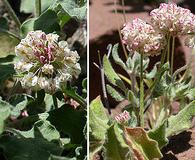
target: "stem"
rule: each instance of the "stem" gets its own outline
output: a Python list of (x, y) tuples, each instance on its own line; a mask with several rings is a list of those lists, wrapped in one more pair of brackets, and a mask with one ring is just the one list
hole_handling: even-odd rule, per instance
[(169, 62), (170, 54), (170, 41), (171, 37), (172, 36), (168, 35), (168, 45), (167, 50), (168, 48), (167, 55), (167, 62)]
[(8, 0), (3, 0), (4, 3), (6, 8), (7, 8), (9, 14), (15, 22), (18, 28), (20, 29), (21, 23), (16, 14), (9, 3)]
[[(117, 28), (119, 35), (119, 36), (122, 46), (123, 51), (126, 59), (128, 59), (128, 54), (126, 50), (125, 46), (122, 41), (122, 36), (120, 31), (120, 27), (118, 21), (117, 22)], [(116, 17), (118, 17), (117, 12), (116, 6), (117, 2), (117, 0), (114, 0), (114, 4), (115, 8), (114, 7)]]
[(126, 15), (125, 8), (125, 4), (124, 0), (122, 0), (122, 3), (123, 15), (124, 22), (126, 23)]
[(166, 49), (164, 49), (162, 53), (161, 60), (160, 69), (161, 69), (165, 61)]
[(57, 99), (55, 95), (52, 95), (53, 101), (53, 102), (55, 109), (58, 109), (58, 104)]
[(35, 0), (35, 17), (39, 17), (41, 13), (41, 0)]
[(105, 78), (104, 74), (104, 70), (101, 60), (99, 52), (98, 54), (99, 62), (100, 68), (99, 66), (100, 69), (102, 86), (103, 96), (105, 104), (105, 106), (107, 109), (109, 114), (111, 114), (111, 110), (109, 104), (108, 98), (106, 90)]
[(143, 76), (143, 55), (141, 52), (140, 67), (140, 123), (141, 127), (144, 127), (144, 91)]
[(173, 74), (174, 60), (174, 56), (175, 42), (175, 37), (173, 37), (172, 42), (172, 48), (171, 61), (171, 72), (170, 70), (171, 76)]

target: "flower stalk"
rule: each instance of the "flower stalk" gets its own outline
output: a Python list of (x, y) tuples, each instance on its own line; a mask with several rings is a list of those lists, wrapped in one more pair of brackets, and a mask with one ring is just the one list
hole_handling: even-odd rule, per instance
[(144, 90), (143, 75), (143, 53), (141, 53), (140, 66), (140, 114), (139, 112), (140, 118), (140, 126), (143, 127), (144, 127)]
[(171, 71), (170, 69), (171, 76), (173, 74), (174, 60), (174, 56), (175, 42), (175, 37), (173, 37), (172, 40), (172, 47), (171, 60)]

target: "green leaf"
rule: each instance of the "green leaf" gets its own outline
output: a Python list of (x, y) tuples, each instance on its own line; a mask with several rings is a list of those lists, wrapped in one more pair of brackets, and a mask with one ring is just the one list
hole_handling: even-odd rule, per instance
[(151, 160), (155, 158), (162, 158), (162, 155), (159, 148), (158, 147), (158, 143), (155, 141), (149, 138), (146, 132), (143, 128), (138, 127), (136, 128), (125, 128), (125, 137), (127, 141), (127, 143), (133, 150), (134, 154), (136, 157), (137, 158), (141, 160), (141, 159), (146, 160)]
[(192, 128), (192, 123), (191, 121), (193, 117), (194, 115), (195, 117), (195, 101), (192, 102), (178, 113), (178, 114), (174, 116), (174, 115), (169, 118), (168, 119), (168, 126), (166, 130), (166, 137), (172, 136), (173, 135), (178, 134), (183, 131), (190, 128), (191, 126)]
[(65, 95), (70, 97), (78, 102), (82, 107), (86, 107), (87, 106), (86, 102), (77, 92), (77, 87), (73, 87), (69, 84), (65, 85), (67, 86), (64, 86), (62, 90)]
[(118, 43), (114, 45), (112, 51), (112, 56), (116, 64), (120, 65), (124, 70), (127, 70), (127, 66), (126, 65), (121, 59), (118, 54), (118, 50), (119, 44)]
[(9, 64), (5, 65), (3, 64), (1, 65), (0, 63), (0, 88), (1, 90), (4, 86), (5, 79), (6, 80), (9, 78), (15, 73), (14, 66), (13, 64)]
[(8, 103), (0, 99), (0, 135), (4, 130), (5, 120), (9, 117), (10, 113), (10, 109), (12, 106)]
[(47, 119), (51, 124), (55, 126), (58, 131), (64, 133), (65, 135), (69, 135), (70, 139), (71, 137), (71, 142), (75, 144), (80, 144), (84, 139), (84, 135), (83, 131), (85, 126), (86, 120), (86, 112), (82, 110), (76, 110), (71, 106), (66, 104), (56, 110), (49, 112), (49, 116)]
[(41, 30), (47, 34), (49, 33), (56, 32), (60, 31), (60, 27), (58, 23), (58, 19), (57, 15), (53, 10), (49, 9), (47, 10), (41, 14), (38, 18), (32, 18), (25, 21), (21, 26), (21, 34), (24, 38), (26, 36), (28, 32), (37, 30)]
[(48, 9), (37, 18), (34, 23), (34, 30), (41, 30), (47, 34), (50, 33), (58, 31), (60, 31), (60, 27), (58, 23), (58, 18), (56, 13), (50, 9)]
[(1, 43), (0, 48), (0, 58), (4, 58), (9, 55), (13, 55), (14, 53), (15, 46), (17, 45), (19, 41), (15, 38), (8, 35), (4, 33), (1, 33), (0, 31), (0, 45)]
[(117, 101), (120, 102), (126, 98), (115, 89), (111, 86), (107, 84), (106, 87), (106, 88), (108, 92), (111, 96), (113, 98)]
[(28, 98), (32, 99), (34, 98), (26, 94), (16, 94), (12, 96), (11, 97), (9, 101), (12, 106), (13, 106), (11, 110), (11, 115), (15, 117), (21, 116), (20, 115), (22, 110), (27, 106), (28, 102)]
[(89, 132), (90, 138), (89, 136), (90, 142), (90, 157), (94, 157), (92, 156), (101, 149), (105, 140), (105, 135), (107, 130), (109, 126), (108, 127), (108, 122), (109, 120), (106, 114), (105, 109), (101, 101), (100, 97), (98, 97), (92, 101), (89, 108), (89, 120), (90, 118), (89, 125)]
[(7, 18), (3, 17), (0, 17), (0, 33), (2, 29), (3, 30), (9, 30), (9, 26)]
[[(20, 11), (20, 12), (29, 13), (33, 13), (35, 9), (35, 0), (21, 0)], [(48, 8), (52, 3), (53, 5), (53, 0), (41, 0), (41, 7), (42, 11), (43, 11)]]
[(47, 160), (78, 160), (75, 158), (64, 157), (51, 155), (49, 159)]
[(71, 0), (56, 0), (55, 4), (53, 5), (52, 9), (56, 11), (56, 12), (60, 10), (61, 14), (63, 13), (66, 16), (67, 15), (73, 18), (76, 18), (78, 20), (82, 20), (86, 19), (87, 15), (87, 1), (85, 0), (81, 3), (81, 1), (73, 0), (69, 1)]
[(2, 150), (4, 155), (6, 156), (7, 160), (48, 160), (48, 158), (52, 155), (57, 155), (57, 156), (61, 155), (62, 151), (62, 148), (58, 145), (54, 143), (48, 141), (42, 138), (25, 138), (21, 137), (19, 138), (15, 136), (11, 136), (7, 135), (6, 136), (2, 136), (0, 139), (0, 147)]
[(106, 55), (104, 55), (103, 60), (103, 66), (105, 74), (109, 82), (116, 86), (117, 86), (123, 90), (124, 91), (126, 91), (126, 87), (122, 80), (120, 78), (114, 70), (109, 60)]
[(37, 18), (31, 18), (22, 23), (20, 30), (22, 38), (23, 37), (25, 37), (28, 33), (29, 32), (34, 30), (34, 23), (36, 19)]
[(126, 143), (120, 130), (117, 124), (113, 124), (107, 131), (106, 136), (106, 141), (104, 145), (105, 149), (105, 159), (108, 160), (131, 160), (131, 154), (129, 146)]
[(139, 105), (139, 100), (131, 90), (128, 90), (127, 97), (129, 101), (133, 106), (134, 107), (138, 107)]
[(158, 142), (158, 145), (160, 149), (165, 146), (168, 142), (168, 139), (166, 137), (166, 131), (167, 121), (164, 121), (161, 125), (156, 128), (153, 129), (148, 132), (148, 136), (152, 139)]
[(188, 90), (187, 97), (191, 100), (195, 100), (195, 88), (191, 88), (193, 89)]
[(45, 120), (40, 120), (36, 122), (31, 130), (27, 131), (18, 131), (18, 133), (20, 133), (23, 137), (28, 138), (32, 138), (41, 137), (47, 140), (47, 141), (58, 140), (60, 139), (60, 135), (59, 133), (53, 125), (51, 125), (49, 121)]

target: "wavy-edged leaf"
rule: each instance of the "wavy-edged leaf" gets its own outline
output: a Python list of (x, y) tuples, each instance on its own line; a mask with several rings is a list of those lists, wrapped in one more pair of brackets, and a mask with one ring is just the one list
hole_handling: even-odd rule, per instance
[(31, 130), (27, 131), (18, 131), (18, 133), (20, 133), (23, 137), (28, 138), (32, 138), (41, 137), (47, 140), (47, 141), (58, 140), (60, 139), (60, 135), (58, 131), (56, 129), (49, 121), (45, 120), (40, 120), (36, 122)]
[(99, 96), (91, 102), (89, 109), (89, 120), (90, 118), (89, 125), (89, 132), (90, 138), (89, 136), (90, 142), (90, 157), (94, 157), (92, 156), (101, 149), (105, 140), (105, 135), (107, 130), (109, 126), (108, 127), (108, 122), (109, 120), (106, 114), (105, 109), (101, 101), (100, 96)]
[(169, 118), (168, 119), (168, 126), (166, 130), (166, 137), (172, 136), (173, 135), (178, 134), (183, 131), (190, 128), (191, 126), (192, 128), (192, 123), (191, 121), (193, 117), (194, 115), (195, 117), (195, 101), (192, 102), (178, 113), (177, 115), (173, 115)]
[(71, 143), (78, 144), (80, 144), (84, 139), (84, 135), (83, 131), (85, 126), (86, 120), (86, 112), (83, 110), (76, 110), (71, 106), (67, 104), (66, 104), (57, 109), (50, 112), (49, 111), (49, 116), (47, 119), (51, 124), (55, 126), (58, 131), (64, 133), (65, 135), (69, 135), (69, 136), (71, 139)]
[(4, 131), (4, 127), (5, 123), (4, 125), (6, 119), (9, 117), (10, 113), (10, 109), (12, 106), (8, 103), (4, 101), (0, 98), (0, 134)]
[(165, 146), (168, 142), (168, 140), (166, 136), (166, 133), (167, 121), (164, 121), (161, 125), (156, 128), (153, 129), (148, 132), (148, 136), (152, 139), (158, 142), (158, 145), (160, 149)]
[(56, 11), (56, 12), (60, 10), (61, 14), (64, 14), (66, 17), (67, 15), (73, 18), (76, 18), (78, 20), (82, 20), (86, 19), (87, 15), (87, 1), (85, 0), (80, 1), (74, 0), (56, 0), (55, 4), (52, 7), (52, 9)]
[(109, 95), (117, 101), (120, 102), (126, 98), (121, 94), (114, 88), (110, 85), (108, 83), (106, 86), (107, 92), (108, 90)]
[(0, 147), (6, 157), (7, 160), (48, 160), (48, 158), (52, 155), (57, 155), (57, 156), (61, 155), (62, 151), (62, 148), (58, 145), (52, 142), (48, 142), (48, 141), (42, 138), (25, 138), (21, 137), (19, 138), (15, 136), (11, 136), (7, 135), (6, 136), (2, 136), (0, 139)]
[(113, 124), (115, 125), (110, 126), (108, 130), (107, 129), (106, 137), (106, 141), (104, 145), (105, 151), (105, 160), (131, 160), (131, 152), (129, 147), (126, 143), (123, 137), (122, 132), (123, 131), (120, 131), (118, 126), (116, 125), (118, 124)]
[(137, 127), (135, 128), (125, 128), (125, 137), (130, 148), (132, 148), (134, 155), (138, 160), (151, 160), (155, 158), (162, 158), (162, 155), (159, 148), (158, 147), (158, 143), (155, 141), (149, 138), (146, 132), (143, 128)]

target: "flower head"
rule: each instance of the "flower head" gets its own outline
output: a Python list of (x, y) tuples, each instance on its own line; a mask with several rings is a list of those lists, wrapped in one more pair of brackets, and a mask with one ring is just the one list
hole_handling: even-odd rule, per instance
[(135, 19), (131, 22), (129, 22), (125, 24), (123, 30), (122, 28), (121, 32), (123, 36), (123, 43), (127, 45), (128, 50), (132, 51), (136, 51), (140, 53), (140, 52), (147, 55), (151, 55), (151, 56), (159, 54), (161, 50), (164, 46), (164, 36), (155, 31), (153, 27), (144, 21), (140, 19)]
[(77, 78), (81, 70), (80, 66), (78, 62), (80, 58), (76, 51), (71, 51), (68, 47), (67, 42), (63, 41), (58, 42), (59, 35), (55, 34), (46, 34), (41, 31), (31, 31), (15, 48), (15, 53), (19, 58), (19, 62), (15, 64), (15, 69), (17, 73), (23, 75), (19, 80), (20, 80), (23, 87), (29, 87), (33, 89), (39, 90), (40, 89), (44, 89), (48, 92), (54, 92), (59, 89), (61, 84), (71, 80), (73, 77)]
[(119, 123), (123, 123), (127, 122), (130, 118), (129, 112), (125, 110), (124, 112), (116, 116), (115, 115), (115, 120)]
[(150, 14), (152, 23), (154, 24), (152, 25), (156, 27), (160, 30), (165, 34), (169, 34), (173, 36), (181, 35), (185, 35), (190, 32), (192, 32), (195, 28), (195, 15), (191, 13), (191, 11), (187, 9), (180, 7), (173, 3), (165, 4), (167, 3), (161, 3), (159, 8), (152, 10)]

